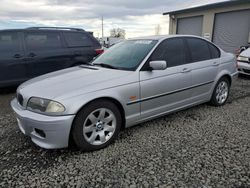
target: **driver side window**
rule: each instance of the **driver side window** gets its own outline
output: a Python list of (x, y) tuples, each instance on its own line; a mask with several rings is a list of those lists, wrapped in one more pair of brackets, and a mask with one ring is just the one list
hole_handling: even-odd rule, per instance
[(186, 64), (187, 60), (185, 46), (184, 40), (181, 38), (170, 38), (172, 39), (167, 39), (159, 44), (159, 45), (153, 53), (150, 58), (150, 61), (163, 60), (164, 60), (167, 62), (167, 66), (170, 67), (178, 66), (181, 65)]

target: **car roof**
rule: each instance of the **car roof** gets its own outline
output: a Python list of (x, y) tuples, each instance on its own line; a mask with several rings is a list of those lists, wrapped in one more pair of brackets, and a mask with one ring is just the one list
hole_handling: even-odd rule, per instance
[(163, 40), (168, 38), (183, 37), (191, 37), (205, 39), (203, 38), (198, 36), (190, 35), (153, 35), (151, 36), (138, 37), (132, 38), (127, 39), (130, 40)]
[(5, 31), (22, 31), (27, 29), (1, 29), (0, 32)]
[(0, 30), (0, 32), (3, 31), (7, 32), (6, 31), (12, 32), (10, 31), (73, 31), (84, 32), (85, 30), (77, 28), (73, 28), (61, 27), (30, 27), (28, 28), (12, 29), (4, 29)]

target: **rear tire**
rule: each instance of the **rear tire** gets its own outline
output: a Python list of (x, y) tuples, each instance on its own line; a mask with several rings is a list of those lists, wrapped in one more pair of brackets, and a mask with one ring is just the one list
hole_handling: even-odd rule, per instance
[(217, 83), (215, 87), (211, 98), (210, 103), (211, 104), (214, 106), (221, 106), (225, 104), (229, 96), (230, 90), (230, 84), (229, 80), (225, 77), (222, 77)]
[(77, 115), (73, 124), (72, 132), (72, 136), (75, 143), (80, 150), (87, 151), (91, 151), (101, 149), (107, 146), (113, 142), (117, 136), (121, 128), (122, 122), (122, 118), (119, 110), (117, 106), (111, 102), (104, 100), (99, 100), (92, 102), (86, 106), (82, 109), (80, 111)]

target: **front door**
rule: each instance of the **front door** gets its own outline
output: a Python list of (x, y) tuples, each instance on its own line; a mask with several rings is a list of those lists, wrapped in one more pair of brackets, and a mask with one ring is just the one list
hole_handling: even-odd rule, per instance
[[(153, 116), (157, 116), (167, 112), (187, 105), (189, 100), (191, 96), (191, 91), (189, 88), (191, 85), (191, 69), (189, 68), (189, 64), (187, 64), (187, 56), (185, 44), (182, 38), (171, 38), (164, 41), (158, 46), (140, 72), (140, 78), (141, 100), (141, 118), (145, 119), (149, 118)], [(147, 67), (150, 61), (154, 61), (155, 60), (165, 60), (167, 63), (167, 69), (163, 70), (155, 70), (149, 71)]]

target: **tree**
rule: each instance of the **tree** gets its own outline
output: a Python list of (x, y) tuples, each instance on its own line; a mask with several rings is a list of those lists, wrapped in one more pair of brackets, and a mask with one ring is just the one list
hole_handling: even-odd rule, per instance
[(121, 38), (125, 38), (126, 34), (125, 30), (120, 28), (114, 28), (110, 30), (110, 36), (112, 37)]

